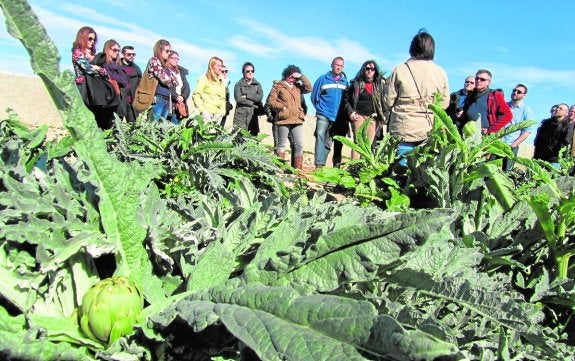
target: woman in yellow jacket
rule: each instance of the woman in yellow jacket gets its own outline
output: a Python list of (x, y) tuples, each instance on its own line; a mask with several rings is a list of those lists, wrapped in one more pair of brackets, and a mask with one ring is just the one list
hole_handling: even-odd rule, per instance
[(312, 86), (309, 80), (305, 75), (301, 74), (301, 69), (294, 65), (289, 65), (282, 71), (282, 81), (275, 83), (270, 92), (268, 99), (268, 104), (275, 114), (275, 125), (277, 128), (277, 137), (276, 152), (278, 157), (285, 160), (285, 151), (288, 141), (288, 135), (291, 134), (294, 144), (294, 152), (292, 166), (301, 170), (303, 167), (303, 146), (304, 132), (303, 125), (305, 114), (301, 101), (301, 95), (311, 92)]
[(223, 60), (217, 57), (213, 57), (209, 60), (207, 72), (198, 79), (192, 95), (192, 100), (195, 106), (201, 113), (204, 122), (214, 122), (219, 124), (226, 111), (226, 88), (222, 74)]

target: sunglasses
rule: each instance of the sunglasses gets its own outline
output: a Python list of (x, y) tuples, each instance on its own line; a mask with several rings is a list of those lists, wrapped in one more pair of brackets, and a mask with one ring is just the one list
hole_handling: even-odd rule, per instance
[(490, 80), (490, 79), (478, 77), (476, 77), (475, 80), (478, 81), (482, 82)]
[(136, 54), (137, 53), (126, 53), (125, 56), (134, 56), (135, 58)]
[(365, 71), (375, 71), (375, 68), (373, 67), (365, 67)]
[(95, 37), (88, 37), (88, 41), (95, 41)]
[(245, 70), (245, 73), (254, 73), (254, 70)]
[(516, 93), (522, 95), (520, 94), (524, 94), (524, 92), (520, 90), (516, 89), (514, 89), (513, 88), (512, 93)]
[(228, 70), (222, 70), (222, 73), (228, 73)]
[(465, 84), (475, 84), (475, 82), (471, 81), (465, 81)]

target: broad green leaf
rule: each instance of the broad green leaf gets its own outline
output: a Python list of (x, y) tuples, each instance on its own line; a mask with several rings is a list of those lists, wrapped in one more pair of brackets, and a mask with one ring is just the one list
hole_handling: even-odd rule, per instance
[(217, 321), (221, 322), (230, 332), (248, 346), (263, 360), (283, 360), (287, 359), (303, 361), (334, 360), (365, 360), (378, 357), (395, 360), (430, 359), (454, 356), (460, 353), (455, 346), (437, 339), (421, 331), (407, 331), (392, 318), (386, 315), (377, 315), (375, 309), (370, 303), (341, 297), (325, 295), (314, 295), (302, 296), (292, 289), (284, 287), (268, 287), (256, 284), (239, 287), (229, 286), (212, 290), (204, 294), (194, 294), (179, 302), (169, 309), (151, 318), (157, 328), (169, 330), (176, 317), (185, 321), (195, 332), (200, 332)]
[(18, 0), (1, 2), (12, 35), (19, 39), (31, 55), (33, 69), (43, 80), (58, 108), (64, 111), (64, 124), (76, 140), (75, 150), (91, 171), (91, 179), (99, 186), (98, 193), (100, 200), (98, 205), (102, 218), (102, 224), (108, 238), (117, 245), (117, 273), (128, 276), (142, 286), (145, 297), (151, 301), (165, 297), (161, 287), (161, 281), (152, 275), (152, 267), (143, 244), (145, 229), (137, 222), (136, 215), (140, 202), (140, 195), (148, 185), (154, 172), (136, 164), (121, 163), (109, 154), (101, 131), (98, 127), (90, 111), (84, 106), (72, 75), (69, 71), (60, 76), (57, 49), (34, 13), (25, 1)]
[(433, 211), (422, 211), (396, 214), (376, 223), (358, 224), (327, 232), (319, 237), (316, 243), (309, 246), (302, 255), (287, 253), (269, 257), (267, 260), (261, 259), (257, 265), (261, 278), (274, 285), (290, 285), (295, 288), (310, 289), (319, 292), (327, 292), (335, 290), (343, 284), (372, 280), (376, 278), (380, 266), (388, 265), (398, 260), (401, 254), (412, 250), (423, 243), (432, 235), (451, 223), (456, 215), (448, 210), (437, 209)]

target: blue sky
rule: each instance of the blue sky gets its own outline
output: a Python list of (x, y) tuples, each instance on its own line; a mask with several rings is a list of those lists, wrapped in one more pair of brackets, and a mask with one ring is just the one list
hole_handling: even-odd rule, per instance
[[(492, 88), (503, 88), (507, 99), (514, 84), (523, 83), (530, 88), (525, 102), (533, 109), (537, 121), (548, 117), (550, 107), (556, 103), (575, 104), (575, 45), (570, 39), (572, 27), (569, 15), (575, 12), (575, 3), (560, 1), (424, 1), (384, 1), (292, 0), (288, 2), (212, 0), (177, 1), (135, 0), (103, 0), (88, 2), (31, 0), (31, 5), (59, 49), (61, 58), (61, 69), (71, 69), (70, 50), (76, 32), (81, 26), (90, 25), (96, 29), (99, 39), (97, 46), (99, 51), (107, 39), (113, 38), (123, 45), (134, 45), (137, 53), (136, 62), (143, 68), (152, 53), (152, 46), (160, 38), (168, 39), (180, 54), (180, 64), (190, 70), (188, 80), (193, 87), (199, 75), (205, 72), (208, 60), (213, 55), (223, 58), (229, 70), (230, 90), (241, 75), (242, 62), (249, 61), (255, 64), (255, 76), (262, 83), (266, 96), (274, 79), (279, 79), (282, 71), (289, 64), (299, 65), (312, 82), (330, 69), (330, 60), (337, 55), (346, 59), (344, 71), (352, 78), (366, 59), (375, 59), (388, 75), (396, 65), (406, 61), (411, 38), (421, 28), (425, 28), (434, 36), (436, 43), (435, 62), (447, 71), (451, 92), (460, 89), (466, 76), (481, 68), (489, 69), (493, 74)], [(5, 26), (0, 26), (0, 72), (32, 75), (27, 54), (19, 42), (8, 35)]]

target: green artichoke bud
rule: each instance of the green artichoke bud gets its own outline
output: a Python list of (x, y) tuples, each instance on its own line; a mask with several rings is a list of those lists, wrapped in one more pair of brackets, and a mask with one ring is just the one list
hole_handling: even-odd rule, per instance
[(468, 121), (463, 127), (463, 133), (466, 137), (470, 137), (474, 135), (476, 133), (477, 127), (474, 121)]
[(82, 330), (89, 338), (106, 343), (111, 344), (120, 337), (129, 334), (132, 330), (134, 324), (142, 321), (143, 317), (142, 313), (144, 300), (140, 288), (125, 276), (115, 276), (110, 278), (102, 280), (91, 287), (82, 298), (82, 302), (80, 316), (80, 326)]

